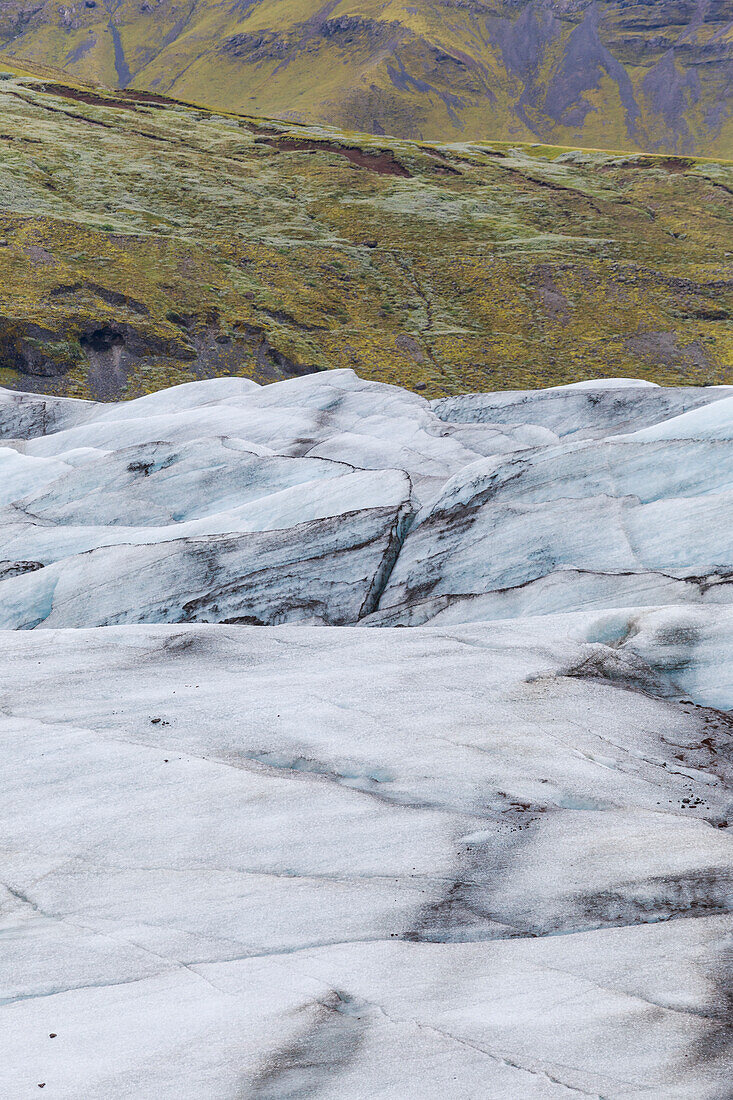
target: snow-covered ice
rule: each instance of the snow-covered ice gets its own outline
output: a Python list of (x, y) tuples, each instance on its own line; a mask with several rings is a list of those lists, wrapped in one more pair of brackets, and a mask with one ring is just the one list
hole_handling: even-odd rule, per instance
[(520, 394), (471, 395), (434, 402), (337, 371), (264, 387), (239, 379), (204, 380), (116, 406), (0, 392), (0, 624), (3, 873), (0, 877), (0, 1096), (142, 1100), (419, 1097), (724, 1100), (730, 1085), (731, 743), (733, 728), (733, 390), (671, 390), (623, 379)]

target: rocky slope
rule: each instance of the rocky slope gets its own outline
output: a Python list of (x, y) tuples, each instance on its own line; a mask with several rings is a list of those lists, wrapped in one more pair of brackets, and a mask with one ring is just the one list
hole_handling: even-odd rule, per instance
[(626, 374), (672, 385), (721, 383), (733, 381), (733, 271), (726, 247), (733, 224), (733, 170), (727, 165), (688, 158), (587, 155), (558, 148), (488, 144), (427, 145), (213, 113), (136, 93), (115, 94), (60, 82), (49, 73), (7, 71), (0, 87), (0, 385), (100, 399), (131, 397), (192, 378), (229, 374), (270, 381), (333, 367), (354, 368), (367, 377), (413, 387), (430, 397)]
[(489, 139), (733, 156), (733, 121), (730, 108), (733, 73), (733, 6), (729, 0), (547, 0), (369, 0), (355, 7), (346, 0), (236, 3), (217, 0), (6, 0), (0, 15), (2, 53), (54, 64), (83, 79), (153, 90), (223, 108), (426, 140)]
[(2, 755), (0, 922), (8, 946), (0, 961), (3, 1095), (23, 1096), (40, 1087), (65, 1100), (119, 1096), (190, 1100), (206, 1097), (465, 1097), (721, 1100), (729, 1083), (730, 773), (733, 690), (733, 388), (667, 389), (627, 380), (532, 392), (472, 395), (435, 401), (338, 371), (262, 386), (239, 378), (202, 381), (115, 405), (1, 391), (0, 396)]

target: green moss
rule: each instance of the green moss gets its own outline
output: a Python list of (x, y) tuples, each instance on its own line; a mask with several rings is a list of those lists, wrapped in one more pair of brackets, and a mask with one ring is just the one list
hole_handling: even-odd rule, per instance
[[(311, 121), (315, 133), (324, 122), (350, 131), (380, 130), (410, 139), (439, 141), (496, 138), (531, 155), (558, 157), (557, 146), (732, 155), (733, 117), (720, 117), (721, 90), (726, 86), (730, 32), (726, 5), (665, 5), (665, 19), (654, 15), (656, 5), (597, 0), (589, 13), (587, 3), (552, 3), (552, 34), (537, 33), (531, 74), (519, 74), (509, 60), (496, 22), (501, 17), (505, 31), (526, 6), (516, 0), (494, 0), (490, 5), (423, 0), (417, 5), (396, 0), (387, 5), (371, 0), (351, 11), (341, 4), (331, 12), (330, 33), (317, 33), (311, 0), (282, 0), (246, 5), (216, 0), (193, 0), (188, 4), (159, 0), (153, 11), (138, 0), (116, 0), (113, 5), (60, 4), (54, 0), (5, 0), (0, 7), (0, 50), (10, 69), (14, 57), (37, 58), (84, 79), (112, 86), (120, 80), (109, 23), (111, 6), (124, 58), (137, 88), (150, 88), (225, 111), (246, 108), (256, 115)], [(578, 89), (570, 105), (561, 92), (578, 54), (570, 53), (573, 32), (583, 19), (593, 19), (593, 37), (586, 44), (587, 89)], [(667, 64), (674, 55), (673, 70), (651, 82), (663, 93), (650, 96), (647, 77), (654, 66)], [(608, 51), (625, 72), (623, 96), (619, 80), (607, 74)], [(352, 16), (362, 21), (341, 33), (333, 21)], [(396, 77), (394, 51), (383, 47), (399, 39), (399, 66), (405, 78)], [(663, 96), (664, 84), (676, 81), (682, 94)], [(218, 136), (222, 151), (234, 141), (231, 131)], [(140, 107), (140, 119), (151, 122), (156, 108)], [(629, 95), (637, 107), (628, 111)]]
[[(428, 397), (461, 390), (546, 385), (605, 375), (633, 375), (661, 382), (733, 382), (733, 272), (720, 247), (733, 225), (733, 169), (728, 165), (689, 159), (683, 164), (656, 157), (576, 155), (557, 148), (504, 146), (449, 146), (322, 132), (323, 153), (259, 145), (262, 124), (181, 107), (137, 110), (87, 104), (39, 89), (29, 77), (0, 84), (0, 100), (8, 136), (0, 139), (0, 188), (0, 319), (48, 331), (46, 352), (67, 372), (52, 380), (2, 371), (0, 384), (50, 389), (79, 396), (90, 393), (86, 356), (62, 357), (60, 348), (79, 348), (79, 335), (107, 325), (122, 328), (138, 359), (124, 391), (132, 395), (208, 373), (241, 373), (264, 381), (288, 372), (285, 360), (316, 367), (352, 367), (367, 377), (424, 387)], [(332, 153), (334, 136), (340, 144), (386, 153), (386, 161), (409, 166), (410, 177), (378, 173)], [(302, 140), (314, 130), (279, 124), (278, 133)]]

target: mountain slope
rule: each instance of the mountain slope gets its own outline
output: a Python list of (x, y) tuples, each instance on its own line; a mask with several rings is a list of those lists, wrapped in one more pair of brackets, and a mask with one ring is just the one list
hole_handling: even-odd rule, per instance
[(557, 144), (733, 156), (733, 0), (508, 0), (365, 0), (357, 6), (344, 0), (311, 3), (301, 0), (95, 0), (7, 0), (0, 15), (0, 53), (52, 63), (81, 78), (157, 91), (227, 109), (427, 140), (455, 139), (540, 140)]
[(138, 93), (111, 94), (20, 72), (0, 82), (2, 119), (0, 173), (0, 385), (80, 396), (131, 396), (194, 378), (236, 373), (263, 382), (333, 367), (353, 367), (366, 377), (415, 387), (431, 397), (466, 391), (545, 385), (608, 375), (631, 375), (676, 385), (730, 382), (733, 359), (733, 270), (721, 247), (733, 228), (733, 172), (728, 165), (681, 158), (577, 154), (551, 148), (471, 144), (435, 146), (221, 115)]

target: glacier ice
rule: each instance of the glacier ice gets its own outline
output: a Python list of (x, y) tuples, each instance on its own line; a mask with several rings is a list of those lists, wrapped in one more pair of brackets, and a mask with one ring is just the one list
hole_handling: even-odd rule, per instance
[(723, 387), (670, 389), (618, 378), (536, 392), (469, 395), (434, 402), (336, 370), (262, 388), (244, 379), (211, 379), (112, 405), (0, 391), (0, 660), (3, 669), (0, 921), (6, 949), (0, 955), (0, 1096), (47, 1094), (68, 1100), (341, 1097), (648, 1098), (722, 1100), (730, 1085), (730, 965), (725, 953), (732, 904), (730, 758), (733, 727), (733, 390)]

